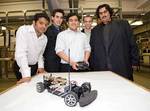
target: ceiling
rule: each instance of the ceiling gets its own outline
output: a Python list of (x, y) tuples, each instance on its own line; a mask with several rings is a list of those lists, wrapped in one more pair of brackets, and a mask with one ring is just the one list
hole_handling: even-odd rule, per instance
[[(94, 8), (94, 12), (97, 5), (97, 4), (106, 3), (107, 3), (113, 6), (114, 7), (118, 7), (119, 2), (121, 3), (120, 6), (121, 8), (122, 6), (122, 12), (123, 18), (128, 19), (132, 19), (132, 21), (133, 21), (137, 20), (142, 19), (147, 22), (148, 21), (150, 16), (149, 17), (150, 13), (149, 15), (150, 7), (150, 0), (74, 0), (74, 1), (78, 1), (79, 3), (79, 7), (88, 8)], [(67, 7), (69, 8), (69, 1), (73, 1), (72, 0), (0, 0), (0, 4), (2, 7), (2, 4), (7, 4), (11, 3), (15, 4), (23, 2), (29, 3), (33, 2), (34, 4), (34, 2), (51, 1), (52, 5), (49, 6), (51, 7), (57, 5), (59, 9), (60, 8), (64, 8), (63, 9)], [(28, 8), (29, 8), (28, 4), (27, 7)], [(10, 8), (13, 10), (15, 9)], [(20, 9), (18, 8), (17, 8), (18, 10)], [(6, 8), (1, 8), (4, 9)], [(1, 13), (1, 9), (0, 11)]]
[[(97, 4), (103, 3), (107, 3), (111, 4), (116, 7), (119, 3), (119, 2), (123, 4), (121, 4), (122, 8), (122, 11), (124, 15), (134, 15), (142, 13), (147, 13), (145, 12), (150, 11), (150, 0), (0, 0), (0, 4), (5, 3), (10, 3), (25, 2), (34, 1), (32, 2), (37, 1), (53, 1), (53, 3), (54, 3), (58, 2), (60, 6), (59, 8), (65, 8), (63, 7), (67, 8), (66, 7), (63, 3), (69, 3), (69, 1), (76, 1), (74, 2), (78, 1), (79, 5), (79, 7), (89, 7), (91, 8), (97, 6)], [(95, 5), (92, 5), (93, 4)]]

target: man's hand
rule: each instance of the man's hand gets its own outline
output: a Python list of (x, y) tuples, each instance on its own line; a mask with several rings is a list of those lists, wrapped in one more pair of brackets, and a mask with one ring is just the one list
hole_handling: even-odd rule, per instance
[(87, 64), (88, 64), (89, 67), (89, 62), (86, 60), (83, 61)]
[(20, 84), (26, 82), (30, 82), (31, 78), (32, 77), (25, 77), (23, 78), (18, 81), (17, 80), (17, 84)]
[(77, 65), (79, 65), (75, 62), (71, 62), (71, 65), (74, 70), (78, 70)]
[(47, 72), (43, 69), (45, 68), (38, 68), (37, 70), (37, 74), (43, 73)]

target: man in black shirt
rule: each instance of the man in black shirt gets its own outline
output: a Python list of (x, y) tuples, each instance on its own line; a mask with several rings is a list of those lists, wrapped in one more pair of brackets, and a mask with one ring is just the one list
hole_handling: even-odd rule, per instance
[(55, 9), (52, 13), (52, 25), (49, 26), (45, 34), (46, 34), (47, 38), (48, 38), (48, 42), (44, 53), (44, 66), (46, 71), (49, 72), (59, 72), (60, 70), (60, 58), (56, 55), (55, 50), (56, 39), (58, 34), (61, 30), (60, 27), (63, 21), (64, 13), (65, 12), (61, 9)]

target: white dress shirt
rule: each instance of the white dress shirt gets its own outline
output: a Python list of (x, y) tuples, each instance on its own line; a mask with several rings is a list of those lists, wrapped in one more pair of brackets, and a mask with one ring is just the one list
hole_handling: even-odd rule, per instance
[(29, 66), (30, 65), (35, 65), (38, 61), (38, 68), (44, 68), (43, 58), (43, 54), (47, 43), (47, 39), (46, 35), (43, 34), (39, 37), (37, 37), (37, 35), (33, 26), (34, 25), (23, 25), (25, 26), (21, 26), (18, 30), (16, 34), (16, 44), (15, 55), (15, 59), (17, 63), (20, 68), (20, 72), (22, 73), (22, 77), (30, 77), (31, 75), (31, 70)]
[[(69, 56), (68, 51), (70, 48), (70, 57), (73, 61), (77, 62), (85, 60), (84, 59), (84, 57), (85, 51), (89, 51), (90, 53), (91, 49), (89, 43), (85, 34), (79, 31), (73, 31), (69, 29), (66, 30), (61, 32), (60, 32), (57, 37), (55, 50), (56, 52), (57, 53), (61, 51), (65, 51), (63, 52), (68, 56)], [(61, 58), (61, 63), (66, 64), (67, 62), (62, 59)]]

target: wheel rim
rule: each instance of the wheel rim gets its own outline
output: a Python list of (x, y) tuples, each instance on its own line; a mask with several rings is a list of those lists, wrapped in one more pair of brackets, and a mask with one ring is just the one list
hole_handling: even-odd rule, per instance
[(37, 92), (39, 92), (40, 93), (44, 91), (44, 84), (40, 82), (39, 83), (38, 82), (36, 86)]
[(76, 97), (74, 95), (70, 94), (66, 95), (65, 99), (65, 103), (69, 106), (75, 106), (77, 102)]

